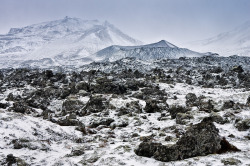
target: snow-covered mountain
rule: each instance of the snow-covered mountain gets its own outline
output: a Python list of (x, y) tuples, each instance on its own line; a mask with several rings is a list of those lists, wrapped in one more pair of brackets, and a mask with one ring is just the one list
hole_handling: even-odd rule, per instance
[(152, 44), (136, 46), (122, 46), (114, 45), (106, 48), (97, 52), (96, 55), (97, 58), (112, 61), (127, 57), (135, 57), (139, 59), (146, 60), (152, 60), (165, 58), (176, 59), (182, 57), (199, 57), (205, 55), (185, 48), (180, 48), (164, 40), (160, 41)]
[(138, 45), (143, 43), (130, 37), (122, 32), (107, 21), (103, 22), (96, 20), (84, 20), (77, 18), (72, 18), (66, 17), (63, 19), (37, 24), (21, 28), (14, 28), (10, 29), (9, 33), (5, 35), (0, 35), (0, 65), (4, 67), (12, 66), (19, 62), (19, 63), (28, 64), (32, 62), (33, 64), (37, 63), (38, 64), (44, 61), (49, 61), (50, 65), (68, 65), (79, 59), (84, 59), (83, 63), (89, 60), (87, 57), (92, 54), (102, 49), (111, 45)]
[(245, 56), (250, 56), (250, 21), (248, 21), (232, 30), (228, 32), (222, 33), (214, 37), (207, 39), (195, 42), (188, 43), (188, 47), (195, 48), (196, 50), (203, 51), (209, 51), (216, 52), (223, 56), (228, 56), (238, 54), (236, 55)]

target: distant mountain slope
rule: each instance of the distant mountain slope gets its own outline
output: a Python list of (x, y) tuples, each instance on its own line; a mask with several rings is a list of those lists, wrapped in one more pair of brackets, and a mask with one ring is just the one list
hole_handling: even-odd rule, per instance
[(188, 46), (189, 47), (194, 48), (200, 51), (210, 51), (219, 53), (220, 55), (227, 56), (237, 54), (241, 56), (250, 56), (250, 21), (249, 21), (245, 23), (228, 32), (222, 33), (214, 37), (207, 39), (195, 42), (191, 42)]
[(130, 37), (106, 21), (107, 22), (101, 22), (97, 20), (82, 20), (78, 18), (72, 18), (66, 17), (63, 19), (37, 24), (21, 28), (14, 28), (10, 29), (9, 33), (5, 35), (0, 35), (0, 61), (1, 59), (0, 65), (11, 66), (12, 61), (35, 61), (39, 63), (39, 60), (49, 58), (51, 59), (51, 63), (58, 65), (71, 64), (75, 60), (84, 58), (102, 49), (111, 45), (138, 45), (143, 43)]
[(165, 58), (176, 59), (180, 57), (199, 57), (205, 55), (185, 48), (180, 48), (164, 40), (160, 41), (152, 44), (137, 46), (119, 46), (117, 45), (111, 46), (99, 51), (96, 53), (96, 57), (100, 59), (105, 59), (111, 61), (113, 61), (127, 57), (135, 57), (139, 59), (146, 60), (152, 60)]

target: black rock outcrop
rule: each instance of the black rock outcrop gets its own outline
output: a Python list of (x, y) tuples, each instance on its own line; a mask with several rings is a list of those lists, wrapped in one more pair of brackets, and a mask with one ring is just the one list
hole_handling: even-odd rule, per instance
[[(204, 156), (210, 154), (219, 153), (229, 151), (239, 151), (236, 147), (232, 145), (227, 141), (225, 141), (225, 138), (222, 139), (219, 134), (219, 130), (214, 125), (211, 118), (204, 118), (203, 121), (197, 124), (190, 127), (174, 145), (170, 146), (161, 145), (160, 143), (142, 142), (139, 146), (135, 151), (136, 154), (140, 156), (151, 157), (153, 156), (156, 160), (164, 161), (165, 162), (179, 160), (197, 156)], [(228, 147), (234, 147), (236, 148), (226, 148)]]

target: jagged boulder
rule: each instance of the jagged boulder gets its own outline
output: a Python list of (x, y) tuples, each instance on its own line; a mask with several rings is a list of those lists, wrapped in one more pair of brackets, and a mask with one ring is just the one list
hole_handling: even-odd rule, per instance
[(131, 102), (126, 104), (126, 108), (129, 108), (133, 110), (133, 112), (137, 113), (141, 113), (142, 111), (142, 105), (138, 102), (140, 101), (131, 101)]
[(43, 74), (44, 74), (47, 79), (49, 79), (54, 76), (53, 71), (51, 70), (47, 70), (42, 73)]
[(83, 110), (88, 114), (91, 113), (96, 113), (104, 111), (107, 107), (108, 109), (109, 103), (106, 99), (101, 97), (102, 96), (91, 96), (88, 102), (85, 106)]
[(198, 107), (200, 111), (202, 111), (210, 113), (215, 110), (214, 105), (215, 105), (213, 100), (209, 99), (210, 100), (205, 100), (201, 99), (199, 102), (199, 103)]
[(212, 118), (208, 117), (203, 119), (203, 121), (195, 125), (190, 126), (188, 130), (183, 134), (176, 144), (169, 146), (162, 145), (158, 143), (146, 142), (142, 142), (139, 146), (135, 151), (136, 154), (140, 156), (151, 157), (153, 156), (155, 159), (166, 162), (189, 158), (191, 157), (209, 155), (207, 154), (222, 153), (228, 151), (240, 151), (223, 138), (222, 140), (219, 135), (219, 131), (212, 122)]
[(176, 148), (178, 149), (179, 153), (179, 159), (183, 159), (196, 156), (203, 156), (209, 154), (215, 153), (221, 148), (220, 143), (221, 139), (219, 135), (219, 131), (212, 122), (212, 118), (205, 118), (201, 123), (191, 126), (178, 141), (176, 144)]
[(150, 113), (160, 112), (160, 110), (161, 110), (157, 104), (157, 101), (155, 100), (147, 100), (146, 103), (145, 109), (144, 107), (145, 112)]
[(224, 110), (225, 109), (228, 109), (233, 108), (235, 104), (234, 101), (230, 100), (229, 101), (225, 101), (223, 105)]
[(248, 106), (250, 106), (250, 96), (248, 96), (246, 104)]
[(148, 87), (141, 89), (142, 92), (145, 97), (147, 97), (147, 99), (150, 99), (150, 96), (154, 97), (161, 96), (167, 96), (167, 93), (163, 90), (159, 90), (161, 89), (157, 86), (151, 86), (153, 87)]
[(227, 121), (223, 119), (224, 118), (217, 113), (213, 112), (211, 112), (209, 116), (211, 117), (214, 122), (221, 124), (225, 124)]
[(209, 71), (211, 72), (209, 73), (218, 73), (216, 74), (223, 72), (223, 69), (220, 67), (215, 67)]
[(233, 158), (224, 158), (226, 159), (222, 159), (221, 162), (225, 165), (238, 165), (242, 163), (240, 160)]
[(4, 75), (2, 71), (0, 71), (0, 79), (1, 81), (4, 77)]
[(182, 106), (176, 105), (172, 105), (174, 106), (171, 106), (168, 110), (170, 114), (172, 119), (176, 118), (176, 115), (179, 113), (185, 113), (189, 111), (190, 111), (190, 109)]
[(96, 81), (98, 83), (94, 84), (91, 84), (91, 88), (90, 86), (92, 92), (94, 93), (103, 94), (123, 94), (127, 92), (127, 88), (122, 84), (120, 84), (116, 83), (111, 80), (110, 80), (105, 77), (100, 77), (102, 78), (97, 78)]
[(10, 106), (10, 104), (8, 103), (0, 103), (0, 108), (6, 109), (6, 108)]
[(43, 142), (38, 141), (36, 142), (33, 140), (21, 138), (19, 139), (15, 139), (10, 142), (13, 144), (13, 148), (15, 149), (19, 149), (26, 148), (30, 150), (36, 150), (38, 149), (44, 151), (48, 151), (49, 149), (49, 147), (45, 144), (41, 143)]
[(23, 113), (24, 114), (25, 113), (29, 114), (35, 111), (31, 108), (29, 107), (28, 107), (24, 101), (20, 102), (17, 102), (13, 103), (13, 107), (11, 107), (10, 106), (9, 111), (13, 110), (14, 112)]
[(189, 106), (197, 106), (197, 96), (193, 93), (188, 93), (185, 98), (186, 98), (186, 105)]
[(80, 156), (84, 154), (85, 152), (85, 151), (84, 147), (80, 146), (78, 147), (76, 147), (72, 149), (70, 154), (67, 155), (67, 157)]
[(114, 119), (110, 118), (100, 118), (102, 119), (92, 121), (89, 126), (89, 127), (94, 128), (95, 128), (101, 125), (108, 126), (113, 122), (114, 122)]
[(138, 82), (134, 80), (129, 80), (125, 83), (127, 84), (125, 85), (127, 89), (129, 89), (133, 91), (135, 91), (139, 90), (139, 86), (140, 86), (139, 82)]
[(250, 119), (245, 119), (241, 121), (240, 121), (237, 123), (236, 123), (235, 127), (240, 131), (248, 131), (246, 130), (250, 129)]
[(78, 126), (85, 127), (83, 123), (76, 119), (76, 116), (73, 114), (70, 115), (65, 117), (63, 117), (57, 120), (57, 123), (62, 126)]
[(140, 156), (151, 157), (152, 157), (158, 148), (162, 146), (162, 144), (160, 143), (144, 142), (142, 142), (136, 150), (135, 148), (135, 153)]
[(89, 91), (90, 89), (90, 87), (88, 83), (83, 81), (76, 84), (76, 89), (81, 90)]
[(187, 113), (177, 113), (176, 118), (176, 123), (179, 124), (186, 124), (187, 120), (189, 120), (195, 118), (191, 115)]
[(34, 108), (39, 108), (43, 110), (46, 110), (47, 108), (50, 104), (50, 102), (48, 98), (47, 97), (43, 97), (34, 95), (31, 95), (26, 101), (27, 105)]
[(234, 66), (232, 69), (232, 71), (239, 73), (245, 72), (244, 71), (241, 65), (238, 66)]
[(16, 157), (12, 154), (8, 154), (4, 163), (1, 164), (5, 165), (5, 164), (9, 166), (15, 165), (20, 166), (28, 166), (28, 164), (22, 159), (18, 157)]
[(8, 154), (6, 160), (7, 164), (10, 165), (14, 164), (18, 161), (16, 161), (16, 157), (13, 156), (13, 154)]
[(159, 146), (156, 150), (154, 154), (153, 153), (153, 157), (157, 160), (166, 162), (171, 161), (179, 160), (180, 158), (180, 153), (177, 148), (179, 147), (173, 146)]
[(80, 100), (73, 98), (69, 98), (63, 102), (62, 107), (62, 112), (61, 112), (63, 116), (67, 115), (68, 114), (75, 113), (79, 115), (82, 115), (83, 109), (85, 105)]
[(120, 116), (125, 115), (131, 113), (142, 113), (142, 107), (139, 102), (140, 101), (131, 101), (131, 102), (126, 104), (126, 107), (122, 107), (117, 109), (117, 113), (118, 111), (117, 115)]

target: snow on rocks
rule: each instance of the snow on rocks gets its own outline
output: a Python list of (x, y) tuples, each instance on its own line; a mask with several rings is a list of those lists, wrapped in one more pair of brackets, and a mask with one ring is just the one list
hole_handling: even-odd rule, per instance
[[(151, 63), (138, 61), (129, 58), (110, 63), (106, 62), (91, 64), (78, 69), (74, 72), (67, 69), (58, 74), (55, 70), (19, 69), (1, 70), (0, 83), (0, 164), (5, 165), (12, 163), (26, 163), (30, 165), (137, 165), (198, 165), (222, 165), (230, 163), (241, 165), (250, 164), (249, 120), (250, 116), (249, 101), (250, 94), (246, 76), (250, 76), (246, 58), (238, 58), (235, 63), (240, 61), (244, 72), (240, 73), (232, 71), (230, 66), (224, 65), (221, 58), (202, 58), (171, 60), (161, 60)], [(205, 117), (211, 119), (210, 128), (204, 127), (206, 131), (214, 129), (212, 133), (216, 134), (213, 141), (216, 152), (221, 142), (225, 136), (224, 144), (228, 145), (227, 141), (242, 151), (218, 154), (203, 148), (203, 142), (199, 142), (199, 151), (193, 151), (184, 140), (194, 133), (189, 132), (193, 130), (197, 137), (202, 137), (202, 129), (199, 133), (195, 129)], [(138, 156), (135, 152), (142, 142), (148, 144), (152, 151), (164, 152), (173, 150), (173, 154), (181, 152), (179, 160), (166, 162), (164, 156), (158, 155), (154, 158)], [(218, 67), (218, 60), (222, 63), (221, 70), (212, 70), (213, 66)], [(175, 145), (181, 145), (180, 151), (176, 151)], [(194, 67), (200, 63), (205, 65), (199, 68)], [(223, 78), (225, 82), (222, 84), (219, 80)], [(210, 146), (210, 139), (205, 139)], [(223, 60), (231, 61), (230, 57)], [(243, 74), (245, 79), (240, 80)], [(185, 153), (185, 148), (190, 150)], [(149, 151), (149, 157), (153, 152)]]

